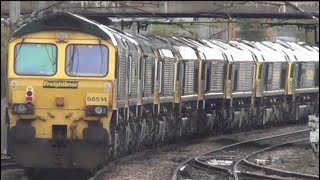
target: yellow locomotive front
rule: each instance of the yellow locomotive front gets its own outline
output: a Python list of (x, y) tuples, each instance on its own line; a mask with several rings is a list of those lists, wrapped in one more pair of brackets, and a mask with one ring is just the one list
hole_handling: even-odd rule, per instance
[(9, 142), (9, 150), (18, 163), (26, 167), (39, 168), (79, 168), (90, 169), (95, 167), (104, 160), (109, 153), (107, 147), (110, 141), (110, 123), (112, 115), (112, 105), (115, 70), (115, 56), (116, 50), (112, 43), (99, 27), (68, 14), (64, 14), (48, 19), (33, 21), (22, 27), (15, 32), (9, 43), (7, 72), (8, 76), (8, 89), (7, 96), (8, 100), (7, 117), (10, 123)]

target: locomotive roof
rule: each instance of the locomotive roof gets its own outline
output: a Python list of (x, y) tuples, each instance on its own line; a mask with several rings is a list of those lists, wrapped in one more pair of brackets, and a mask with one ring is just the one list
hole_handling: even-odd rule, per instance
[(319, 52), (319, 47), (315, 46), (312, 46), (313, 48)]
[(318, 51), (311, 49), (309, 49), (295, 43), (287, 43), (283, 42), (279, 43), (275, 43), (267, 41), (264, 41), (263, 44), (268, 44), (273, 46), (281, 50), (287, 54), (290, 58), (291, 61), (303, 62), (312, 61), (319, 61), (319, 55)]
[(296, 43), (290, 42), (291, 43), (287, 43), (291, 46), (291, 48), (297, 51), (298, 53), (299, 51), (298, 56), (298, 61), (319, 61), (319, 52), (315, 50), (311, 49), (309, 49), (300, 45)]
[(107, 40), (111, 40), (113, 44), (117, 44), (113, 35), (110, 31), (100, 24), (94, 21), (88, 19), (82, 16), (74, 14), (67, 12), (58, 12), (52, 13), (47, 15), (40, 18), (35, 18), (30, 21), (22, 26), (13, 33), (13, 37), (20, 37), (26, 35), (43, 31), (58, 30), (65, 30), (81, 32), (93, 35)]
[(262, 50), (263, 54), (262, 54), (265, 60), (265, 61), (270, 62), (286, 62), (288, 60), (287, 57), (284, 52), (274, 47), (272, 43), (270, 41), (270, 44), (263, 44), (260, 42), (254, 42), (254, 43), (258, 49)]
[(245, 49), (247, 49), (252, 53), (256, 55), (258, 63), (259, 62), (286, 62), (287, 60), (287, 58), (284, 52), (280, 50), (276, 49), (268, 44), (269, 45), (262, 44), (259, 42), (241, 41), (242, 42), (235, 41), (231, 41), (231, 43), (237, 45), (242, 48)]
[(204, 44), (203, 42), (194, 40), (195, 39), (187, 38), (180, 38), (183, 40), (189, 42), (189, 44), (192, 44), (199, 52), (202, 59), (213, 60), (224, 60), (223, 53), (223, 52), (216, 48), (210, 47)]
[(237, 48), (234, 47), (229, 44), (215, 40), (202, 40), (205, 42), (211, 47), (216, 48), (220, 50), (226, 54), (230, 61), (246, 61), (250, 62), (254, 61), (254, 60), (251, 53), (247, 50), (245, 50)]
[[(103, 25), (98, 23), (94, 21), (79, 15), (67, 12), (54, 12), (56, 13), (51, 13), (44, 16), (40, 18), (35, 18), (30, 21), (22, 26), (14, 32), (13, 37), (19, 37), (33, 33), (44, 31), (54, 31), (61, 30), (74, 31), (81, 32), (93, 35), (101, 38), (106, 40), (110, 40), (116, 46), (122, 45), (120, 41), (124, 40), (133, 44), (138, 45), (138, 41), (141, 37), (138, 39), (133, 34), (124, 32), (115, 28)], [(159, 48), (165, 48), (164, 43), (159, 44), (159, 43), (156, 44), (150, 40), (148, 43), (155, 45)], [(174, 49), (167, 46), (166, 50), (167, 49)], [(165, 50), (164, 53), (168, 54)], [(151, 37), (145, 37), (149, 39)]]
[[(51, 31), (64, 30), (81, 32), (93, 35), (112, 42), (116, 46), (120, 45), (121, 38), (136, 45), (143, 43), (151, 44), (153, 48), (166, 49), (162, 53), (171, 55), (168, 50), (173, 51), (177, 49), (183, 59), (198, 59), (195, 50), (197, 49), (200, 53), (201, 56), (203, 54), (207, 57), (204, 59), (223, 59), (221, 54), (216, 51), (221, 51), (227, 54), (233, 55), (233, 61), (252, 61), (251, 53), (254, 52), (257, 54), (263, 55), (266, 61), (283, 61), (282, 54), (279, 59), (279, 53), (284, 54), (278, 50), (280, 49), (290, 55), (293, 51), (296, 56), (295, 58), (290, 57), (291, 60), (302, 61), (318, 61), (319, 56), (318, 49), (314, 48), (312, 49), (293, 43), (259, 43), (245, 42), (245, 44), (241, 43), (243, 48), (232, 47), (230, 44), (214, 40), (203, 40), (201, 41), (206, 42), (207, 46), (202, 43), (192, 39), (182, 38), (165, 38), (154, 36), (135, 35), (130, 33), (127, 33), (112, 27), (105, 26), (79, 15), (67, 12), (55, 12), (39, 18), (35, 18), (22, 26), (14, 32), (13, 37), (19, 37), (33, 33), (44, 31)], [(270, 47), (270, 45), (275, 45), (276, 49)], [(248, 43), (253, 45), (253, 47), (248, 46)], [(262, 58), (258, 58), (259, 61)]]

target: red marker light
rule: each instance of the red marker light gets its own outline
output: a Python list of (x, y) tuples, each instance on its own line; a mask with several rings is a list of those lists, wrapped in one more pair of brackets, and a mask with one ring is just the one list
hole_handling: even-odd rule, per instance
[(93, 113), (94, 113), (95, 109), (95, 107), (93, 106), (87, 106), (87, 110), (90, 114)]
[(31, 97), (26, 97), (26, 101), (28, 102), (32, 102), (33, 98)]
[(26, 89), (26, 94), (25, 101), (28, 102), (32, 102), (33, 100), (33, 90), (32, 86), (28, 86)]

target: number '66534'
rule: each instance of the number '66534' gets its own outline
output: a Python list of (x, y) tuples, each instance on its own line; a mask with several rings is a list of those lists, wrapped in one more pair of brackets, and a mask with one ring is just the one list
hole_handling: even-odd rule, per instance
[(93, 101), (98, 102), (103, 101), (107, 101), (107, 97), (89, 97), (91, 96), (87, 97), (87, 101)]

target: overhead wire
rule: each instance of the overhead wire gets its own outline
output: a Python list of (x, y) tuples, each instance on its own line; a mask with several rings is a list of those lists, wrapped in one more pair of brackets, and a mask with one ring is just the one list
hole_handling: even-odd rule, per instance
[[(247, 1), (240, 3), (235, 3), (232, 1), (229, 7), (227, 5), (227, 7), (216, 4), (217, 5), (221, 7), (219, 10), (223, 8), (225, 12), (229, 17), (228, 21), (229, 20), (228, 24), (229, 23), (230, 23), (232, 19), (232, 18), (230, 14), (227, 10), (227, 8), (232, 7), (233, 7), (234, 4), (241, 5), (246, 4), (252, 1)], [(223, 32), (227, 31), (232, 30), (237, 27), (239, 27), (239, 25), (236, 25), (236, 26), (229, 28), (229, 27), (227, 28), (214, 33), (208, 37), (211, 38), (216, 36), (214, 35), (221, 34), (219, 33)], [(238, 16), (239, 17), (236, 13), (235, 16)], [(239, 23), (241, 22), (236, 22)], [(216, 10), (218, 10), (217, 8)]]
[(307, 18), (315, 19), (316, 17), (300, 8), (300, 7), (294, 5), (290, 2), (288, 1), (284, 1), (285, 4), (291, 7), (301, 13), (305, 15), (306, 19)]
[[(172, 20), (167, 17), (164, 18), (166, 19), (175, 25), (183, 29), (188, 32), (192, 35), (194, 35), (194, 33), (181, 25), (181, 24), (173, 22)], [(129, 6), (125, 4), (118, 2), (121, 4), (127, 7), (131, 8), (144, 12), (148, 13), (152, 15), (154, 15), (154, 13), (149, 11), (145, 10), (135, 7)]]
[(60, 4), (67, 2), (65, 1), (59, 1), (55, 3), (46, 7), (39, 10), (35, 12), (35, 14), (39, 14), (40, 13), (48, 10), (59, 5), (62, 5)]
[(30, 14), (30, 16), (27, 20), (19, 19), (17, 20), (16, 24), (20, 24), (21, 27), (24, 23), (25, 23), (33, 19), (38, 19), (40, 14), (43, 13), (44, 13), (52, 8), (53, 8), (62, 4), (63, 3), (67, 2), (65, 1), (59, 1), (55, 3), (41, 9)]
[[(233, 17), (229, 14), (231, 13), (227, 10), (227, 8), (234, 7), (234, 5), (243, 5), (249, 3), (251, 3), (251, 1), (247, 1), (238, 3), (238, 2), (231, 1), (230, 5), (226, 6), (223, 6), (216, 3), (213, 3), (216, 5), (221, 7), (219, 8), (218, 8), (212, 11), (212, 13), (219, 10), (223, 9), (224, 11), (227, 15), (229, 17), (228, 22), (230, 23), (232, 19), (237, 18), (235, 19), (240, 18), (237, 14), (235, 14), (233, 15), (237, 17)], [(239, 27), (241, 25), (239, 24), (235, 26), (232, 26), (234, 27), (224, 29), (214, 33), (212, 35), (211, 34), (209, 38), (211, 38), (218, 34), (220, 34), (222, 32), (232, 30), (235, 28)], [(251, 23), (256, 21), (257, 20), (254, 20), (250, 21), (243, 21), (245, 22), (237, 21), (237, 23), (251, 24)], [(273, 5), (272, 3), (271, 5)]]
[[(315, 17), (311, 14), (298, 7), (297, 7), (291, 3), (287, 1), (283, 1), (280, 5), (280, 2), (278, 3), (267, 2), (259, 1), (254, 2), (257, 3), (269, 4), (273, 6), (276, 6), (287, 5), (300, 12), (306, 14), (307, 19), (308, 18), (310, 18), (314, 19)], [(239, 24), (235, 26), (230, 28), (224, 29), (212, 34), (210, 37), (211, 38), (220, 33), (226, 31), (231, 30), (235, 28), (240, 26), (240, 24)], [(251, 20), (253, 21), (243, 22), (244, 23), (243, 25), (249, 24), (257, 20)], [(286, 20), (287, 20), (289, 19), (284, 19), (279, 21), (282, 22)], [(246, 2), (250, 2), (252, 1), (248, 1)], [(219, 8), (222, 9), (222, 8), (223, 7)], [(240, 20), (239, 23), (241, 23)], [(245, 4), (244, 2), (243, 4)]]
[[(232, 7), (233, 7), (234, 4), (245, 4), (251, 1), (244, 1), (246, 2), (237, 3), (233, 2), (229, 5), (227, 6), (223, 6), (216, 4), (219, 6), (221, 6), (221, 8), (218, 8), (213, 11), (210, 12), (213, 13), (219, 10), (224, 9), (224, 10), (226, 14), (229, 18), (229, 22), (230, 20), (231, 22), (232, 18), (230, 14), (227, 10), (227, 8)], [(183, 29), (189, 33), (193, 36), (195, 35), (194, 32), (193, 32), (186, 28), (180, 23), (173, 22), (172, 20), (167, 17), (165, 17), (169, 22)], [(119, 2), (120, 4), (125, 6), (131, 8), (144, 12), (148, 13), (152, 15), (154, 15), (154, 13), (140, 8), (134, 7), (124, 4), (120, 2)], [(225, 17), (224, 15), (223, 17)]]
[[(228, 17), (229, 22), (230, 21), (234, 18), (230, 15), (230, 13), (227, 9), (227, 8), (234, 7), (234, 5), (242, 5), (248, 3), (252, 1), (247, 1), (239, 3), (233, 2), (233, 1), (227, 6), (223, 6), (215, 3), (215, 5), (221, 6), (219, 7), (210, 12), (213, 13), (219, 10), (223, 9), (225, 13)], [(169, 22), (183, 29), (188, 32), (192, 35), (194, 36), (195, 34), (191, 31), (188, 29), (187, 29), (180, 23), (173, 22), (172, 20), (167, 17), (165, 17)], [(120, 4), (125, 6), (129, 8), (131, 8), (144, 12), (151, 14), (152, 16), (156, 15), (154, 13), (140, 8), (134, 7), (121, 3)], [(211, 38), (220, 33), (226, 31), (231, 30), (240, 26), (240, 24), (233, 26), (233, 27), (221, 30), (212, 34), (210, 37)], [(286, 3), (284, 3), (278, 4), (280, 3), (264, 2), (260, 2), (266, 4), (267, 4), (278, 7), (284, 4)], [(243, 25), (250, 24), (256, 21), (257, 20), (250, 20), (252, 21), (241, 22), (245, 24), (241, 24)], [(302, 11), (303, 13), (303, 10), (300, 9), (300, 13)], [(260, 3), (258, 0), (256, 3)], [(237, 16), (237, 14), (233, 14), (236, 16)], [(240, 21), (237, 23), (241, 23)]]
[[(306, 12), (302, 9), (294, 5), (287, 1), (279, 2), (275, 3), (269, 2), (259, 1), (254, 2), (257, 3), (261, 3), (270, 5), (274, 6), (278, 6), (287, 5), (293, 8), (302, 13), (306, 14), (306, 17), (310, 18), (314, 18), (314, 16), (309, 13)], [(234, 7), (234, 5), (241, 5), (249, 3), (251, 3), (251, 1), (239, 2), (239, 3), (231, 1), (231, 3), (226, 6), (218, 4), (214, 2), (214, 5), (221, 6), (210, 12), (213, 13), (219, 10), (223, 9), (229, 20), (230, 21), (234, 18), (238, 18), (236, 17), (232, 17), (227, 9), (231, 7)], [(59, 1), (49, 6), (39, 10), (32, 14), (36, 16), (42, 12), (48, 11), (50, 9), (60, 5), (66, 1)], [(122, 2), (120, 1), (116, 1), (118, 2), (114, 2), (123, 6), (147, 13), (153, 16), (155, 15), (155, 13), (136, 7), (135, 7), (125, 4), (126, 1)], [(186, 28), (180, 23), (174, 22), (170, 19), (168, 17), (164, 17), (166, 20), (182, 29), (186, 31), (190, 34), (194, 36), (196, 34), (190, 30)], [(217, 34), (222, 33), (220, 32), (231, 30), (239, 26), (240, 25), (236, 25), (236, 26), (229, 28), (221, 30), (212, 34), (210, 37), (214, 36)], [(244, 22), (242, 23), (248, 24), (254, 22), (255, 20), (251, 21)], [(237, 13), (233, 15), (237, 16)], [(280, 20), (283, 21), (285, 20)]]

